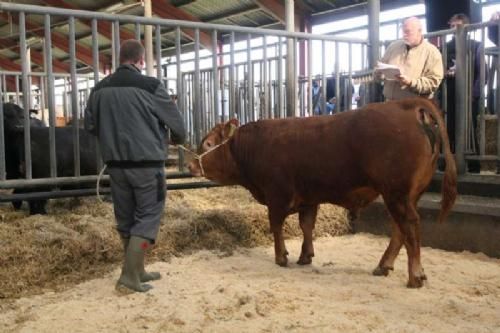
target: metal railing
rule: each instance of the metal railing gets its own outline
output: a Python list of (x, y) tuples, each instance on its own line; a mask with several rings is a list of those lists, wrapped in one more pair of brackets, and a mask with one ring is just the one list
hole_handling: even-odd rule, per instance
[[(152, 26), (154, 31), (154, 48), (157, 78), (163, 82), (175, 82), (175, 92), (179, 109), (183, 113), (188, 131), (191, 145), (197, 145), (206, 132), (217, 122), (236, 116), (243, 123), (263, 118), (312, 115), (312, 93), (313, 67), (318, 68), (322, 83), (322, 92), (325, 97), (328, 76), (337, 78), (335, 94), (340, 102), (341, 95), (340, 77), (345, 78), (350, 84), (355, 70), (366, 70), (366, 68), (353, 68), (351, 61), (346, 67), (341, 65), (343, 59), (353, 59), (353, 46), (358, 45), (366, 51), (367, 40), (225, 25), (141, 17), (0, 2), (0, 11), (10, 13), (19, 26), (19, 38), (21, 46), (21, 71), (14, 73), (14, 82), (22, 81), (17, 90), (9, 91), (9, 72), (0, 73), (0, 84), (4, 99), (15, 94), (17, 103), (21, 98), (24, 106), (32, 106), (32, 97), (36, 96), (42, 107), (47, 110), (49, 142), (50, 176), (33, 180), (31, 141), (28, 108), (25, 108), (24, 127), (24, 141), (25, 179), (7, 180), (6, 169), (3, 110), (0, 102), (0, 188), (14, 187), (57, 186), (61, 184), (79, 184), (94, 176), (81, 174), (79, 140), (81, 128), (72, 126), (72, 138), (74, 146), (74, 177), (61, 177), (57, 172), (56, 148), (68, 142), (56, 142), (56, 102), (62, 95), (64, 113), (76, 123), (81, 117), (89, 89), (102, 78), (103, 68), (117, 68), (120, 40), (132, 35), (140, 40), (145, 26)], [(29, 29), (34, 19), (43, 23), (43, 39), (44, 73), (31, 73), (26, 55), (26, 39), (34, 33)], [(54, 73), (52, 61), (52, 50), (60, 44), (52, 25), (56, 18), (59, 27), (65, 19), (69, 30), (67, 51), (70, 61), (68, 74)], [(82, 61), (92, 68), (92, 73), (83, 75), (83, 81), (79, 81), (77, 59), (85, 45), (78, 40), (75, 27), (77, 19), (89, 23), (90, 28), (86, 35), (91, 41), (91, 47), (86, 49), (88, 56)], [(98, 38), (102, 21), (111, 24), (112, 31), (109, 44)], [(194, 30), (192, 48), (184, 48), (182, 29)], [(286, 69), (288, 54), (299, 55), (290, 77)], [(192, 51), (193, 68), (187, 71), (183, 63), (184, 57)], [(209, 49), (208, 65), (202, 66), (201, 47)], [(170, 67), (161, 65), (166, 54), (175, 60)], [(31, 90), (34, 77), (41, 77), (37, 92)], [(55, 86), (56, 79), (64, 77), (64, 89)], [(335, 61), (334, 71), (327, 73), (327, 62)], [(351, 107), (351, 89), (344, 104), (346, 109)], [(313, 49), (313, 43), (321, 43), (321, 49)], [(221, 45), (218, 41), (223, 34), (226, 42)], [(237, 43), (243, 43), (246, 47), (237, 50)], [(108, 64), (106, 54), (110, 50), (111, 56)], [(261, 40), (260, 45), (252, 46), (256, 40)]]

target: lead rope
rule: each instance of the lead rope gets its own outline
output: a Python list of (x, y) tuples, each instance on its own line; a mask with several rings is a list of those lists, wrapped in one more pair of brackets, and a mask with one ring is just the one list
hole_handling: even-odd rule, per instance
[[(202, 160), (203, 156), (204, 156), (218, 148), (227, 142), (230, 139), (226, 139), (221, 143), (215, 146), (211, 149), (199, 155), (192, 151), (181, 145), (178, 145), (178, 147), (194, 155), (194, 158), (198, 160), (200, 165), (201, 172), (203, 177), (205, 176)], [(102, 177), (107, 167), (107, 163), (106, 165), (105, 163), (99, 174), (97, 179), (96, 186), (96, 193), (98, 201), (102, 203), (103, 201), (100, 196), (99, 189), (100, 180)]]
[(209, 150), (199, 155), (193, 151), (192, 151), (181, 145), (178, 145), (178, 147), (194, 155), (194, 158), (198, 160), (200, 165), (201, 173), (202, 176), (205, 177), (205, 174), (202, 161), (203, 156), (204, 156), (211, 152), (215, 150), (226, 143), (230, 139), (228, 138), (219, 144), (215, 146)]
[(100, 180), (103, 174), (107, 167), (107, 163), (106, 165), (105, 163), (99, 174), (97, 179), (96, 186), (96, 192), (97, 198), (100, 203), (104, 202), (103, 201), (101, 198), (99, 191), (99, 188)]

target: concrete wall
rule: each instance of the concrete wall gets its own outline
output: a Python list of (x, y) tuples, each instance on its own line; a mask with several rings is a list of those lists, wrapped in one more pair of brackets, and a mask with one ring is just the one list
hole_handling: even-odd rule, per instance
[[(437, 223), (438, 209), (438, 201), (434, 195), (431, 199), (424, 196), (419, 205), (419, 211), (421, 218), (422, 245), (452, 251), (462, 251), (481, 252), (492, 257), (500, 258), (500, 207), (495, 200), (489, 199), (484, 203), (474, 202), (463, 198), (458, 200), (446, 223)], [(381, 201), (377, 201), (362, 211), (359, 218), (352, 222), (353, 232), (367, 232), (380, 235), (390, 235), (389, 215)]]

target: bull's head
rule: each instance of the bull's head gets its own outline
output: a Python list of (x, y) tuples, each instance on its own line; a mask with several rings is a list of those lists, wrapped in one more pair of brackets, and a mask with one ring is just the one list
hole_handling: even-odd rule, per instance
[[(213, 163), (213, 159), (206, 155), (217, 153), (215, 151), (230, 139), (239, 125), (238, 119), (231, 119), (225, 123), (216, 125), (215, 127), (211, 129), (209, 133), (203, 138), (197, 151), (198, 156), (188, 164), (188, 168), (193, 176), (206, 176), (207, 166), (210, 170), (210, 167)], [(208, 162), (204, 164), (205, 160)]]

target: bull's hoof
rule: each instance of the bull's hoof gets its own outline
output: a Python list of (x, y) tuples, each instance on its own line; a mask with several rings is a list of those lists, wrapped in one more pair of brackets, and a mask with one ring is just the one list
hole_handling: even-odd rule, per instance
[(286, 267), (288, 262), (288, 260), (286, 256), (282, 256), (284, 257), (276, 257), (275, 259), (275, 263), (280, 266), (282, 267)]
[(359, 210), (350, 210), (348, 213), (348, 219), (351, 223), (352, 222), (358, 219), (359, 215)]
[(312, 255), (301, 255), (298, 261), (297, 260), (297, 264), (302, 265), (307, 265), (312, 263), (312, 258), (314, 255), (314, 254)]
[(421, 288), (423, 285), (423, 281), (426, 280), (425, 274), (424, 276), (419, 277), (415, 277), (412, 279), (410, 278), (407, 284), (407, 287), (410, 288)]
[(372, 274), (375, 276), (388, 276), (390, 271), (394, 269), (391, 267), (383, 267), (379, 266), (373, 270)]
[(17, 201), (12, 201), (12, 205), (15, 210), (19, 210), (20, 209), (22, 205), (22, 201), (16, 200)]
[(28, 202), (30, 215), (36, 215), (38, 214), (43, 215), (47, 215), (46, 207), (47, 201), (48, 200), (33, 200), (35, 201), (30, 201)]

